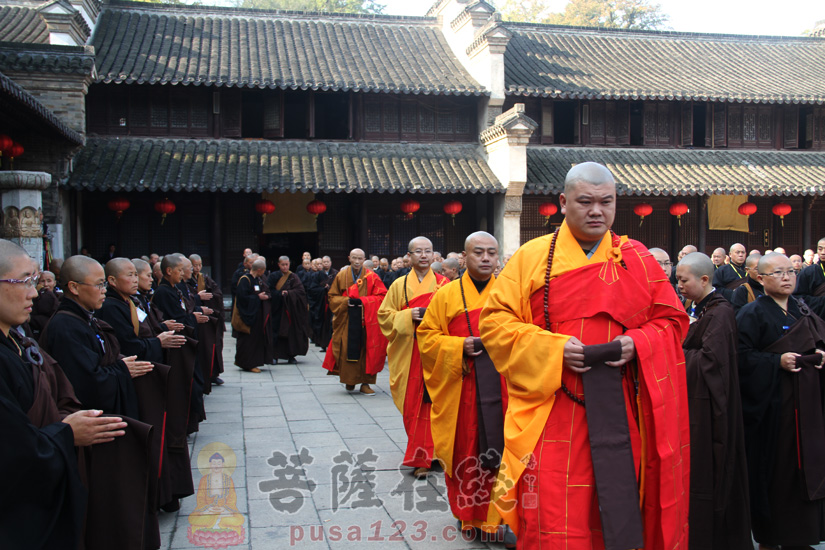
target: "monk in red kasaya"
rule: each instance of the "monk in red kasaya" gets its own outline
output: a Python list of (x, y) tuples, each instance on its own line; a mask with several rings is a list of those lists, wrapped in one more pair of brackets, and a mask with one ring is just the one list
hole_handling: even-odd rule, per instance
[(514, 254), (496, 281), (480, 319), (481, 338), (496, 367), (506, 378), (509, 401), (504, 426), (505, 448), (493, 498), (505, 521), (517, 532), (519, 548), (586, 550), (609, 548), (685, 549), (688, 542), (689, 450), (689, 422), (682, 342), (688, 328), (688, 317), (654, 256), (640, 243), (610, 232), (616, 209), (616, 183), (608, 168), (595, 163), (582, 163), (569, 170), (560, 203), (566, 219), (554, 234), (529, 241)]

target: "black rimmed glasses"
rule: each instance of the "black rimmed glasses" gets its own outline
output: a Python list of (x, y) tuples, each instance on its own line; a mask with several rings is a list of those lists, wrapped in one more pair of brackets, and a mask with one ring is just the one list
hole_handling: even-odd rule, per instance
[(760, 275), (765, 276), (770, 276), (779, 279), (783, 278), (786, 276), (789, 278), (796, 276), (796, 272), (792, 269), (790, 270), (779, 270), (769, 273), (760, 273)]
[(104, 281), (104, 282), (94, 284), (92, 283), (87, 283), (79, 281), (69, 281), (80, 285), (96, 287), (99, 290), (105, 290), (108, 286), (108, 282)]

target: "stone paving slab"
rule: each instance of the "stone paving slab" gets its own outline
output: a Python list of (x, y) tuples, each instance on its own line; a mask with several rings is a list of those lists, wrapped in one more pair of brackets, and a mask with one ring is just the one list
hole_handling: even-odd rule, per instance
[[(450, 549), (503, 549), (502, 543), (463, 540), (448, 506), (443, 472), (433, 472), (425, 481), (412, 478), (410, 468), (401, 466), (407, 441), (401, 416), (390, 397), (387, 369), (378, 375), (374, 397), (348, 391), (322, 369), (323, 353), (315, 346), (295, 365), (270, 365), (258, 374), (244, 372), (233, 366), (235, 341), (228, 332), (224, 342), (225, 384), (214, 388), (206, 400), (207, 419), (189, 441), (196, 489), (202, 477), (197, 458), (203, 449), (209, 451), (222, 443), (236, 455), (231, 476), (236, 490), (237, 508), (244, 519), (244, 543), (229, 549), (255, 550), (367, 548)], [(187, 537), (190, 513), (198, 507), (194, 496), (184, 500), (178, 513), (161, 513), (159, 517), (163, 550), (196, 548)]]

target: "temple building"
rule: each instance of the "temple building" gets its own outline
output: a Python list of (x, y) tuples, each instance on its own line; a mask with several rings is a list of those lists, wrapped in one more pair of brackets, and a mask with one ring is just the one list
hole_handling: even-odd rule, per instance
[[(9, 109), (0, 131), (26, 148), (11, 170), (42, 174), (40, 196), (46, 241), (57, 258), (85, 249), (99, 257), (112, 243), (123, 256), (179, 251), (200, 254), (214, 277), (225, 283), (247, 246), (274, 260), (282, 254), (327, 254), (340, 264), (355, 245), (381, 257), (402, 255), (411, 237), (425, 233), (441, 253), (462, 248), (465, 235), (480, 228), (496, 234), (506, 255), (562, 222), (561, 212), (550, 215), (570, 166), (590, 159), (606, 164), (616, 176), (620, 196), (615, 231), (674, 252), (689, 242), (707, 251), (739, 241), (749, 249), (781, 246), (799, 252), (825, 234), (823, 194), (825, 182), (825, 38), (817, 29), (801, 37), (764, 37), (598, 29), (507, 22), (484, 0), (438, 0), (423, 17), (302, 13), (122, 1), (66, 0), (39, 3), (18, 0), (0, 10), (0, 73), (38, 104), (40, 110)], [(3, 186), (4, 232), (9, 215)]]

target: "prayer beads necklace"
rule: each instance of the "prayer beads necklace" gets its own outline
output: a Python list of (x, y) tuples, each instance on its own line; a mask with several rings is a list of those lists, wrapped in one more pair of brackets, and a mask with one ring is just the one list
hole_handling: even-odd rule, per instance
[(463, 277), (460, 277), (459, 280), (460, 287), (463, 305), (468, 327), (469, 332), (471, 337), (475, 337), (473, 333), (471, 322), (466, 301), (463, 284)]
[[(544, 310), (545, 330), (550, 331), (549, 300), (549, 288), (553, 258), (555, 250), (556, 242), (560, 228), (556, 228), (551, 241), (548, 257), (547, 267), (545, 277), (544, 293), (543, 300)], [(567, 387), (563, 380), (561, 383), (561, 389), (571, 400), (585, 408), (585, 401), (577, 396), (571, 391)]]

